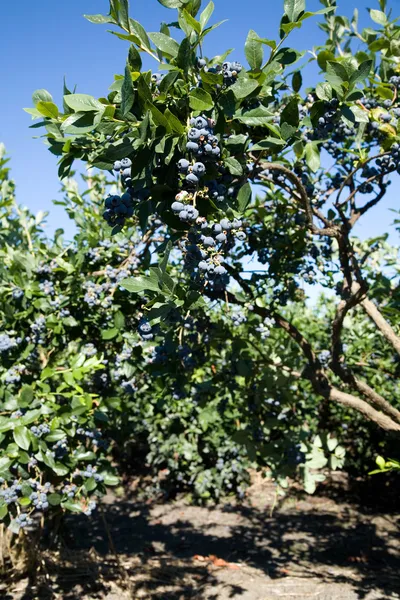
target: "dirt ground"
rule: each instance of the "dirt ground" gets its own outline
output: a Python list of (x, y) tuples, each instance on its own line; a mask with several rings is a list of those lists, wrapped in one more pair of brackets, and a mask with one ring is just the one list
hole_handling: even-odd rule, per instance
[[(110, 495), (104, 499), (103, 509), (89, 519), (75, 516), (69, 518), (61, 533), (56, 549), (44, 552), (40, 559), (41, 569), (35, 581), (24, 579), (0, 587), (0, 599), (5, 600), (126, 600), (130, 599), (163, 600), (226, 600), (230, 599), (251, 600), (299, 599), (330, 600), (373, 600), (400, 599), (400, 551), (399, 538), (400, 512), (375, 508), (381, 498), (369, 498), (369, 508), (363, 507), (342, 490), (323, 489), (316, 496), (309, 496), (293, 491), (270, 512), (275, 496), (274, 487), (258, 479), (253, 486), (246, 502), (240, 505), (228, 501), (216, 507), (197, 507), (186, 504), (182, 499), (166, 503), (140, 502), (134, 489), (128, 489), (123, 498)], [(385, 489), (378, 489), (378, 496), (385, 497)]]

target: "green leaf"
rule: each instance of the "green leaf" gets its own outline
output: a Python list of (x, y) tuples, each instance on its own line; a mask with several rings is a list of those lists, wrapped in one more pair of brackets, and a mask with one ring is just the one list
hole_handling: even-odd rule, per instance
[(385, 87), (381, 85), (382, 86), (378, 86), (375, 91), (381, 97), (385, 99), (388, 99), (393, 100), (393, 91), (389, 88)]
[(365, 80), (370, 74), (373, 63), (373, 61), (371, 60), (366, 60), (360, 64), (357, 70), (351, 75), (350, 80), (350, 84), (353, 85), (358, 82), (361, 82)]
[(262, 105), (258, 107), (247, 111), (242, 111), (235, 114), (233, 118), (238, 120), (246, 125), (253, 126), (268, 126), (273, 121), (274, 115), (267, 108)]
[(182, 9), (181, 13), (183, 17), (186, 22), (190, 27), (193, 30), (197, 33), (200, 34), (200, 33), (202, 29), (201, 24), (184, 9)]
[(280, 120), (280, 124), (286, 123), (297, 128), (299, 124), (299, 116), (298, 101), (296, 97), (293, 97), (289, 102), (283, 110), (281, 114)]
[(359, 106), (358, 105), (354, 105), (350, 107), (350, 109), (355, 117), (355, 121), (361, 123), (368, 123), (369, 121), (368, 111), (364, 110)]
[(317, 144), (310, 142), (305, 145), (305, 156), (308, 167), (314, 172), (318, 170), (320, 166), (320, 153)]
[(185, 132), (185, 128), (182, 124), (180, 120), (167, 108), (165, 111), (164, 115), (173, 131), (179, 134), (183, 134)]
[(344, 83), (348, 81), (348, 75), (346, 70), (340, 63), (332, 61), (328, 61), (326, 68), (326, 78), (333, 87), (340, 87)]
[(43, 116), (56, 119), (57, 118), (59, 113), (58, 108), (54, 103), (50, 102), (39, 101), (36, 105), (36, 108)]
[(68, 510), (72, 512), (78, 512), (76, 513), (83, 512), (83, 510), (82, 505), (77, 502), (69, 501), (64, 501), (66, 502), (62, 502), (61, 505), (63, 508)]
[(288, 18), (290, 22), (296, 22), (301, 13), (305, 11), (305, 0), (284, 0), (284, 13)]
[(178, 71), (171, 71), (164, 76), (159, 85), (159, 89), (161, 93), (166, 93), (175, 82), (179, 75)]
[(134, 45), (132, 44), (129, 49), (128, 56), (128, 62), (131, 69), (135, 72), (140, 72), (140, 71), (142, 67), (142, 62), (140, 54)]
[(121, 109), (124, 116), (128, 114), (133, 105), (134, 101), (134, 90), (133, 85), (132, 78), (129, 65), (126, 65), (124, 79), (123, 84), (121, 90)]
[(33, 400), (34, 396), (34, 392), (32, 387), (28, 385), (23, 385), (20, 392), (18, 400), (18, 406), (22, 408), (25, 408), (30, 406)]
[(107, 473), (106, 474), (102, 473), (104, 479), (103, 480), (105, 485), (110, 486), (115, 486), (119, 484), (120, 480), (117, 476)]
[(247, 37), (245, 44), (245, 55), (248, 62), (252, 70), (257, 70), (261, 68), (263, 60), (263, 51), (262, 44), (255, 39), (259, 37), (254, 30), (250, 30)]
[(172, 38), (162, 33), (157, 32), (153, 32), (148, 34), (150, 38), (157, 48), (163, 53), (175, 58), (178, 56), (179, 48), (179, 44)]
[(95, 481), (94, 477), (89, 477), (84, 483), (84, 488), (89, 492), (93, 490), (97, 487), (96, 481)]
[(134, 278), (128, 278), (124, 279), (120, 282), (120, 286), (132, 293), (140, 293), (146, 290), (160, 292), (160, 288), (158, 280), (154, 277), (147, 276), (139, 276)]
[(31, 442), (30, 435), (28, 428), (24, 426), (19, 426), (15, 428), (13, 432), (13, 436), (14, 440), (18, 446), (24, 450), (28, 450)]
[(258, 43), (263, 44), (268, 46), (272, 49), (275, 50), (277, 46), (275, 40), (271, 40), (266, 38), (261, 38), (257, 37), (256, 40)]
[(61, 124), (61, 128), (64, 133), (82, 135), (91, 132), (95, 128), (94, 121), (94, 117), (93, 113), (85, 112), (77, 112), (72, 114)]
[(77, 112), (96, 111), (104, 110), (104, 105), (102, 104), (92, 96), (85, 94), (72, 94), (68, 95), (65, 95), (64, 98), (65, 103), (72, 109)]
[(318, 83), (316, 87), (316, 94), (317, 96), (320, 100), (329, 101), (332, 99), (333, 93), (332, 86), (328, 83)]
[(158, 126), (162, 126), (167, 130), (165, 131), (170, 131), (171, 129), (170, 125), (167, 118), (165, 116), (157, 107), (149, 102), (145, 105), (150, 109), (154, 123)]
[(48, 501), (51, 506), (56, 506), (60, 504), (62, 499), (61, 495), (56, 493), (53, 493), (48, 495)]
[(129, 8), (129, 5), (128, 0), (119, 0), (119, 9), (118, 14), (119, 18), (119, 22), (123, 28), (129, 32), (130, 32)]
[(201, 88), (195, 88), (190, 92), (189, 97), (189, 104), (192, 109), (200, 111), (205, 110), (211, 110), (214, 106), (214, 102), (211, 96), (208, 92)]
[(118, 334), (119, 333), (118, 329), (114, 327), (114, 328), (109, 329), (101, 331), (101, 336), (103, 340), (109, 340), (115, 338)]
[(300, 71), (295, 71), (295, 72), (292, 77), (292, 87), (294, 91), (294, 92), (298, 93), (301, 88), (302, 84), (302, 76)]
[(192, 63), (192, 51), (191, 44), (189, 38), (185, 37), (182, 41), (179, 47), (178, 56), (177, 54), (176, 62), (177, 66), (185, 72), (187, 72), (189, 68)]
[(244, 77), (237, 80), (234, 85), (229, 88), (234, 94), (237, 99), (242, 99), (247, 97), (251, 95), (260, 85), (258, 81)]
[(215, 7), (213, 2), (211, 0), (200, 15), (200, 22), (202, 31), (204, 29), (213, 13)]
[(224, 165), (228, 168), (229, 172), (233, 175), (240, 176), (243, 174), (243, 170), (242, 166), (239, 161), (232, 157), (227, 157), (224, 161)]
[(376, 461), (377, 466), (381, 469), (384, 469), (386, 464), (386, 463), (385, 459), (381, 456), (377, 456)]
[(83, 17), (92, 23), (97, 24), (106, 24), (104, 23), (116, 24), (116, 22), (111, 16), (107, 16), (99, 14), (89, 15), (84, 13)]
[(370, 9), (369, 12), (371, 19), (376, 23), (385, 26), (388, 22), (385, 13), (376, 9)]
[(32, 100), (35, 105), (35, 106), (40, 102), (42, 102), (51, 103), (53, 100), (52, 96), (47, 90), (43, 89), (39, 89), (34, 92), (32, 96)]
[(327, 50), (322, 50), (317, 56), (317, 62), (320, 68), (324, 71), (326, 71), (328, 61), (334, 61), (335, 59), (335, 55), (331, 52)]
[(237, 196), (237, 201), (238, 211), (242, 213), (245, 211), (251, 200), (252, 195), (251, 186), (247, 181), (240, 189)]
[(159, 3), (165, 7), (171, 9), (181, 8), (185, 3), (185, 1), (183, 0), (158, 0)]

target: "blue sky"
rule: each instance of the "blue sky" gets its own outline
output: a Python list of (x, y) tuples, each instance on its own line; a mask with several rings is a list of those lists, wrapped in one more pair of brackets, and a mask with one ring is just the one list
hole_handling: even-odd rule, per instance
[[(12, 176), (16, 180), (18, 202), (27, 206), (34, 212), (49, 209), (48, 232), (62, 226), (69, 237), (73, 231), (61, 207), (52, 207), (52, 200), (60, 197), (57, 173), (56, 157), (49, 152), (41, 140), (32, 138), (42, 130), (28, 129), (32, 119), (22, 108), (32, 106), (31, 95), (36, 88), (47, 88), (60, 106), (62, 97), (62, 85), (64, 74), (70, 88), (77, 84), (77, 91), (99, 97), (105, 95), (115, 73), (123, 73), (128, 44), (107, 33), (108, 25), (93, 25), (83, 18), (83, 14), (108, 13), (108, 0), (69, 0), (65, 2), (49, 0), (39, 2), (24, 2), (23, 9), (18, 2), (4, 2), (1, 8), (0, 53), (2, 57), (2, 92), (0, 96), (0, 141), (4, 142), (11, 157)], [(205, 54), (209, 56), (222, 53), (227, 48), (236, 48), (232, 58), (244, 61), (243, 46), (248, 30), (252, 27), (261, 37), (276, 38), (284, 0), (250, 0), (244, 3), (233, 0), (214, 0), (216, 8), (211, 21), (229, 20), (211, 34), (205, 48)], [(387, 198), (364, 219), (363, 227), (356, 230), (356, 234), (366, 237), (388, 231), (393, 218), (390, 207), (398, 206), (399, 181), (398, 177)], [(131, 0), (131, 16), (142, 23), (148, 31), (158, 31), (160, 22), (174, 20), (176, 12), (167, 10), (155, 0)], [(309, 48), (323, 41), (323, 33), (317, 28), (316, 17), (308, 20), (303, 29), (294, 31), (288, 43), (299, 49)], [(359, 8), (361, 24), (368, 25), (367, 7), (377, 7), (375, 0), (339, 0), (340, 11), (350, 17), (355, 7)], [(307, 10), (317, 10), (322, 7), (317, 0), (307, 0)], [(145, 67), (157, 68), (153, 61), (145, 59)], [(394, 234), (392, 240), (397, 241)]]

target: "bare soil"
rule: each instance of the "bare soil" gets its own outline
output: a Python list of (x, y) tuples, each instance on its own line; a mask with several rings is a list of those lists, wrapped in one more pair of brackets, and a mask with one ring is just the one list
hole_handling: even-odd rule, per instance
[(39, 558), (39, 570), (34, 579), (19, 579), (0, 586), (0, 599), (5, 600), (126, 600), (130, 599), (163, 600), (226, 600), (230, 599), (251, 600), (299, 599), (330, 600), (377, 600), (400, 599), (400, 549), (399, 540), (400, 510), (381, 510), (386, 491), (378, 488), (363, 506), (347, 492), (344, 484), (323, 487), (317, 495), (308, 496), (293, 489), (286, 498), (277, 503), (271, 517), (271, 510), (275, 500), (274, 486), (257, 477), (245, 503), (226, 502), (214, 507), (190, 506), (182, 499), (163, 503), (139, 501), (136, 489), (128, 488), (122, 498), (109, 494), (104, 500), (101, 510), (90, 518), (71, 516), (63, 526), (55, 549), (43, 551)]

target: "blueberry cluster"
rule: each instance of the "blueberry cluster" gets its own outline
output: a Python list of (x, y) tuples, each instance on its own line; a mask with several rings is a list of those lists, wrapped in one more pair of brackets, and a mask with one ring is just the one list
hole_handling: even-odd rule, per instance
[(119, 225), (120, 226), (124, 225), (126, 217), (132, 217), (134, 212), (134, 200), (129, 190), (121, 196), (117, 195), (110, 195), (105, 200), (105, 205), (106, 209), (103, 214), (103, 218), (105, 219), (108, 225), (113, 226)]
[(69, 317), (71, 314), (69, 309), (68, 308), (64, 308), (60, 310), (59, 314), (60, 318), (62, 318)]
[(400, 145), (397, 143), (395, 143), (391, 146), (390, 153), (376, 159), (376, 164), (382, 174), (386, 174), (398, 170), (396, 171), (400, 172)]
[(232, 62), (226, 61), (221, 65), (217, 65), (214, 67), (204, 67), (204, 71), (223, 75), (224, 87), (228, 87), (236, 82), (238, 74), (242, 71), (243, 67), (239, 62), (236, 61)]
[(78, 435), (87, 438), (91, 440), (94, 446), (103, 447), (107, 447), (107, 442), (106, 442), (100, 438), (102, 438), (102, 434), (99, 430), (95, 429), (91, 430), (87, 429), (85, 430), (82, 428), (78, 428), (76, 432), (77, 434)]
[(318, 358), (322, 365), (325, 367), (327, 366), (331, 357), (330, 351), (328, 350), (324, 350), (319, 353)]
[(39, 284), (39, 287), (42, 292), (47, 296), (51, 296), (55, 294), (54, 283), (48, 280), (45, 280), (45, 281)]
[(5, 504), (9, 505), (18, 501), (18, 493), (21, 491), (22, 487), (18, 480), (14, 480), (9, 487), (4, 488), (0, 490), (0, 498), (2, 498)]
[(160, 73), (153, 73), (151, 77), (152, 82), (154, 82), (157, 87), (161, 82), (164, 76), (164, 74)]
[(10, 416), (12, 418), (20, 418), (24, 415), (23, 414), (22, 410), (18, 409), (18, 410), (13, 412)]
[(50, 433), (50, 427), (46, 424), (41, 424), (38, 426), (31, 426), (30, 431), (35, 437), (39, 438), (46, 434)]
[(66, 494), (68, 498), (74, 498), (78, 490), (78, 488), (76, 484), (66, 482), (61, 490), (63, 494)]
[(18, 288), (14, 288), (12, 292), (12, 295), (13, 299), (17, 300), (19, 299), (24, 295), (24, 291), (22, 289)]
[(134, 394), (138, 389), (136, 382), (134, 378), (132, 378), (132, 379), (124, 381), (121, 382), (121, 386), (127, 394)]
[(124, 158), (115, 162), (113, 167), (114, 171), (120, 174), (122, 185), (126, 188), (126, 192), (120, 196), (118, 195), (110, 195), (105, 200), (105, 209), (103, 216), (107, 223), (111, 226), (123, 226), (126, 218), (132, 217), (134, 212), (134, 208), (140, 201), (149, 198), (149, 193), (146, 187), (135, 192), (133, 188), (132, 173), (131, 171), (132, 161), (128, 158)]
[(15, 521), (20, 528), (23, 529), (32, 525), (33, 524), (33, 520), (25, 513), (20, 513), (15, 519)]
[(241, 312), (234, 313), (231, 315), (232, 323), (234, 326), (238, 326), (245, 322), (246, 321), (246, 317), (244, 313), (240, 311)]
[(108, 291), (110, 287), (108, 283), (97, 284), (92, 281), (87, 281), (83, 283), (83, 287), (87, 290), (84, 296), (84, 301), (91, 307), (96, 306), (101, 304), (102, 300), (102, 296), (104, 292)]
[(40, 275), (48, 274), (52, 273), (53, 269), (52, 268), (50, 265), (43, 262), (41, 263), (40, 263), (36, 269), (36, 273)]
[(64, 438), (60, 440), (59, 440), (53, 445), (51, 453), (53, 457), (59, 459), (65, 456), (68, 452), (68, 445), (67, 440), (68, 439)]
[[(32, 341), (36, 344), (43, 344), (45, 341), (43, 334), (46, 328), (46, 321), (44, 316), (39, 316), (31, 326), (32, 337)], [(31, 338), (27, 338), (27, 341), (31, 341)]]
[(105, 478), (97, 472), (97, 467), (90, 464), (86, 467), (85, 471), (79, 470), (75, 473), (75, 476), (80, 476), (84, 478), (93, 478), (98, 482), (102, 482)]
[(138, 332), (142, 339), (147, 341), (153, 339), (154, 335), (153, 329), (151, 325), (146, 319), (142, 319), (139, 324), (138, 327)]
[[(216, 122), (204, 115), (200, 116), (191, 118), (190, 123), (191, 128), (187, 135), (188, 139), (186, 149), (190, 152), (197, 158), (202, 158), (203, 160), (218, 159), (221, 154), (218, 138), (214, 135), (213, 128)], [(205, 172), (205, 166), (201, 163), (197, 163), (196, 171), (189, 171), (190, 163), (185, 159), (181, 159), (178, 163), (178, 168), (181, 173), (186, 174), (186, 182), (192, 185), (197, 184), (199, 179)]]
[(397, 89), (400, 88), (400, 76), (396, 75), (390, 76), (389, 83), (397, 88)]
[(29, 496), (31, 500), (34, 507), (39, 510), (46, 510), (49, 506), (47, 495), (48, 489), (50, 486), (50, 484), (44, 484), (48, 487), (45, 490), (40, 492), (36, 491), (32, 492)]
[(256, 331), (260, 334), (261, 339), (264, 340), (268, 338), (269, 337), (274, 323), (272, 319), (268, 318), (266, 318), (261, 324), (256, 327)]
[(97, 349), (92, 342), (87, 344), (86, 343), (82, 350), (86, 357), (91, 357), (97, 354)]
[(83, 512), (86, 516), (90, 516), (92, 513), (96, 508), (96, 506), (97, 506), (95, 501), (89, 501), (87, 505), (87, 506)]
[(12, 385), (21, 381), (21, 375), (25, 372), (26, 368), (25, 365), (16, 365), (12, 367), (11, 367), (7, 372), (4, 379), (5, 383), (9, 385)]
[[(180, 200), (184, 200), (189, 197), (188, 193), (184, 191), (177, 194), (175, 202), (172, 203), (171, 208), (175, 215), (179, 216), (180, 220), (186, 222), (195, 222), (199, 216), (199, 212), (193, 205), (185, 204)], [(195, 163), (194, 167), (195, 165), (203, 163)]]
[(242, 220), (234, 218), (232, 222), (226, 217), (215, 223), (208, 222), (202, 217), (195, 226), (188, 233), (188, 237), (185, 243), (185, 267), (192, 272), (192, 276), (200, 281), (205, 277), (214, 289), (220, 289), (224, 288), (228, 281), (226, 268), (222, 264), (224, 261), (223, 251), (233, 245), (234, 239), (241, 240), (246, 238), (245, 232), (241, 230), (242, 224)]
[(11, 338), (8, 334), (4, 333), (0, 335), (0, 352), (5, 352), (17, 346), (17, 341), (15, 338)]

